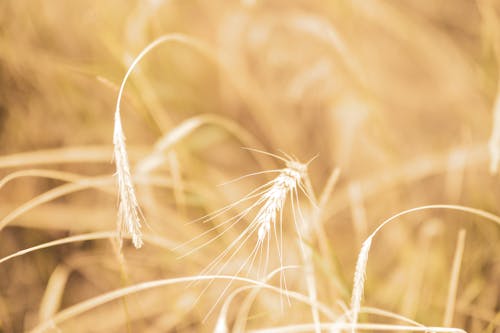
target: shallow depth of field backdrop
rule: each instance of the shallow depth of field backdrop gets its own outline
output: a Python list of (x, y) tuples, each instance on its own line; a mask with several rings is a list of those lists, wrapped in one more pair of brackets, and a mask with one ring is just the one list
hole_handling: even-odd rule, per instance
[[(75, 1), (2, 0), (0, 8), (0, 259), (0, 333), (37, 330), (51, 332), (199, 332), (266, 329), (314, 331), (320, 322), (329, 333), (352, 322), (351, 297), (356, 261), (364, 240), (386, 219), (407, 209), (428, 205), (451, 205), (500, 214), (500, 178), (495, 172), (496, 154), (500, 149), (500, 110), (495, 131), (495, 101), (499, 92), (500, 40), (500, 5), (491, 0), (463, 1), (380, 0), (356, 1), (251, 1), (152, 0), (146, 1)], [(358, 321), (369, 331), (383, 325), (416, 325), (388, 313), (397, 314), (426, 326), (455, 327), (471, 332), (500, 332), (500, 225), (492, 218), (444, 207), (409, 212), (388, 224), (373, 239), (366, 270), (366, 283)], [(120, 85), (129, 66), (147, 45), (163, 35), (164, 40), (143, 57), (131, 73), (123, 91), (121, 117), (136, 194), (141, 210), (144, 245), (136, 250), (126, 232), (121, 250), (116, 239), (118, 200), (113, 153), (114, 112)], [(280, 174), (262, 171), (286, 168), (284, 161), (246, 147), (282, 156), (291, 155), (306, 166), (312, 192), (288, 196), (261, 250), (252, 254), (258, 239), (257, 230), (240, 239), (262, 205), (247, 210), (260, 196), (232, 205)], [(30, 247), (79, 235), (65, 242), (12, 257), (7, 256)], [(203, 279), (203, 274), (238, 276), (251, 280)], [(97, 298), (109, 292), (131, 287), (114, 299)], [(162, 280), (166, 285), (153, 286), (139, 283)], [(211, 220), (207, 215), (229, 207)]]

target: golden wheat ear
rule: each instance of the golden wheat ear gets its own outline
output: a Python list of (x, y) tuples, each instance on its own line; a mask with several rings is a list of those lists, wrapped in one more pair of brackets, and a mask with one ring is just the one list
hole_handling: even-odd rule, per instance
[(117, 228), (119, 245), (122, 246), (123, 232), (127, 232), (132, 237), (132, 241), (135, 247), (139, 248), (143, 245), (141, 229), (141, 224), (139, 207), (132, 181), (125, 142), (125, 138), (121, 124), (119, 108), (115, 115), (115, 123), (113, 140), (114, 146), (114, 156), (116, 167), (116, 174), (118, 186), (119, 198), (118, 219)]
[(117, 221), (118, 239), (120, 249), (122, 245), (122, 237), (125, 232), (131, 236), (133, 243), (136, 248), (140, 248), (143, 243), (142, 239), (141, 226), (142, 215), (140, 211), (132, 180), (125, 142), (125, 137), (121, 121), (120, 107), (125, 85), (129, 77), (134, 69), (143, 58), (152, 50), (163, 43), (174, 42), (189, 45), (204, 52), (205, 48), (195, 41), (184, 35), (180, 34), (167, 34), (160, 37), (147, 45), (134, 59), (128, 69), (121, 83), (116, 104), (114, 124), (114, 133), (113, 137), (114, 151), (119, 197), (118, 222)]
[[(237, 277), (244, 272), (257, 273), (261, 279), (265, 277), (269, 266), (271, 241), (275, 243), (280, 267), (284, 267), (283, 232), (282, 228), (283, 222), (283, 212), (286, 200), (290, 197), (294, 221), (296, 217), (295, 211), (298, 207), (298, 191), (304, 189), (304, 182), (307, 177), (307, 165), (299, 162), (295, 159), (289, 159), (270, 153), (250, 148), (243, 148), (250, 151), (264, 154), (279, 159), (285, 163), (285, 167), (281, 169), (254, 173), (254, 174), (271, 173), (277, 173), (276, 177), (265, 184), (252, 191), (250, 195), (238, 201), (238, 203), (252, 199), (256, 200), (235, 216), (219, 224), (225, 227), (221, 234), (226, 232), (236, 224), (240, 222), (249, 214), (253, 216), (244, 230), (201, 272), (200, 276), (221, 274), (245, 245), (255, 238), (255, 242), (249, 254), (239, 266), (233, 276)], [(231, 285), (232, 280), (224, 289), (206, 316), (206, 320), (229, 289)], [(228, 211), (224, 208), (209, 215), (209, 219), (215, 218), (222, 211)], [(282, 274), (280, 280), (280, 288), (286, 288), (286, 282)], [(198, 250), (219, 237), (219, 235), (212, 239), (194, 249)], [(300, 238), (300, 230), (295, 220), (295, 226)], [(210, 285), (210, 282), (201, 293), (203, 294)], [(256, 271), (254, 265), (259, 265)]]
[(120, 109), (121, 101), (125, 85), (129, 76), (139, 61), (150, 49), (146, 47), (133, 62), (127, 71), (122, 81), (118, 95), (115, 112), (114, 123), (113, 143), (114, 147), (114, 156), (118, 189), (119, 202), (117, 228), (119, 248), (122, 247), (123, 234), (126, 233), (131, 236), (134, 247), (139, 248), (143, 245), (141, 229), (141, 215), (132, 180), (126, 146), (126, 140), (122, 125)]
[(143, 244), (141, 228), (141, 219), (142, 215), (140, 211), (132, 180), (125, 141), (126, 141), (122, 125), (121, 118), (120, 107), (125, 85), (129, 77), (134, 69), (144, 56), (160, 44), (170, 40), (180, 38), (176, 34), (169, 36), (163, 36), (157, 39), (146, 46), (133, 61), (129, 67), (121, 83), (117, 99), (115, 111), (113, 140), (114, 150), (114, 155), (119, 198), (118, 219), (117, 226), (119, 247), (121, 248), (122, 244), (123, 234), (126, 233), (131, 236), (133, 244), (136, 248), (140, 248)]

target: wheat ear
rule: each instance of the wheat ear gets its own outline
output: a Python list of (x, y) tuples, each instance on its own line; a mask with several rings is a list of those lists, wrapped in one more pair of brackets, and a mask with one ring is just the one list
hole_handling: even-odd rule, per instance
[(205, 51), (205, 47), (194, 40), (181, 34), (168, 34), (158, 38), (146, 46), (133, 61), (127, 71), (121, 83), (115, 109), (115, 119), (113, 140), (114, 146), (114, 153), (119, 196), (119, 207), (117, 228), (119, 233), (118, 241), (121, 248), (123, 232), (125, 232), (131, 236), (135, 248), (139, 248), (143, 245), (141, 229), (141, 216), (131, 176), (125, 141), (125, 137), (121, 121), (120, 109), (121, 101), (125, 85), (129, 77), (133, 70), (145, 55), (161, 44), (169, 42), (176, 42), (192, 46), (201, 51)]
[(353, 289), (351, 304), (352, 322), (354, 326), (353, 327), (352, 332), (355, 333), (355, 325), (357, 324), (358, 316), (364, 291), (364, 286), (366, 275), (366, 270), (368, 259), (368, 257), (372, 242), (372, 236), (371, 236), (365, 240), (360, 251), (356, 265), (354, 278)]
[[(246, 148), (246, 149), (275, 157), (285, 162), (285, 168), (276, 170), (270, 170), (253, 174), (272, 173), (279, 173), (274, 179), (259, 187), (243, 198), (234, 203), (197, 220), (205, 222), (213, 220), (238, 204), (257, 198), (255, 202), (241, 212), (202, 234), (202, 236), (219, 228), (224, 228), (216, 237), (188, 251), (186, 255), (198, 250), (219, 238), (242, 220), (254, 209), (259, 209), (249, 224), (200, 274), (201, 276), (213, 273), (219, 275), (249, 240), (256, 234), (257, 240), (250, 254), (238, 268), (234, 276), (238, 276), (245, 268), (249, 272), (259, 256), (259, 275), (263, 276), (262, 272), (266, 272), (269, 262), (269, 252), (271, 238), (270, 234), (274, 231), (274, 240), (277, 246), (280, 267), (283, 267), (282, 213), (286, 200), (289, 195), (293, 198), (299, 188), (302, 192), (304, 188), (303, 182), (307, 176), (307, 165), (290, 158), (286, 159), (276, 155), (254, 149)], [(209, 317), (212, 312), (230, 287), (231, 282), (226, 286), (205, 318)], [(261, 269), (263, 247), (266, 247), (264, 262)], [(286, 290), (286, 282), (283, 277), (279, 282)], [(184, 247), (199, 237), (195, 237), (183, 245)], [(202, 295), (210, 285), (209, 283), (202, 292)]]
[(168, 39), (166, 37), (155, 40), (145, 48), (141, 52), (133, 61), (126, 73), (121, 83), (116, 104), (115, 112), (113, 141), (114, 147), (114, 155), (118, 187), (119, 199), (118, 220), (117, 225), (119, 245), (121, 249), (123, 234), (125, 232), (130, 235), (133, 243), (136, 248), (140, 248), (143, 244), (142, 240), (140, 211), (133, 184), (131, 175), (126, 146), (124, 132), (122, 126), (120, 108), (122, 98), (125, 85), (129, 77), (133, 70), (143, 57), (158, 45)]
[(121, 124), (119, 109), (115, 115), (115, 123), (113, 140), (114, 146), (114, 155), (116, 167), (116, 173), (119, 195), (118, 221), (117, 228), (120, 248), (122, 244), (123, 234), (124, 230), (132, 237), (132, 241), (135, 247), (139, 248), (143, 245), (141, 229), (141, 224), (139, 212), (139, 208), (132, 181), (123, 131)]
[(356, 328), (359, 327), (357, 321), (363, 295), (367, 263), (369, 253), (374, 236), (383, 228), (388, 224), (402, 216), (420, 211), (433, 210), (437, 209), (457, 211), (463, 212), (478, 216), (500, 225), (500, 216), (478, 209), (470, 207), (458, 205), (440, 204), (432, 205), (421, 206), (402, 211), (387, 219), (378, 226), (364, 242), (358, 257), (355, 270), (351, 304), (352, 333), (356, 333)]

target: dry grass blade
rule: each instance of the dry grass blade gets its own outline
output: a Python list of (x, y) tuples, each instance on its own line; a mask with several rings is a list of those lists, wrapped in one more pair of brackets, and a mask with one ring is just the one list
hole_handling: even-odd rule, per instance
[(62, 299), (65, 287), (71, 271), (69, 268), (63, 265), (58, 265), (52, 274), (47, 285), (40, 307), (39, 312), (39, 318), (40, 322), (46, 321), (56, 313), (59, 309)]
[(445, 326), (450, 326), (452, 325), (455, 308), (456, 297), (460, 272), (464, 250), (466, 233), (465, 229), (461, 229), (459, 233), (455, 252), (453, 262), (450, 279), (450, 283), (449, 287), (444, 319), (443, 324)]
[[(390, 332), (394, 331), (399, 332), (422, 332), (426, 333), (430, 332), (437, 333), (468, 333), (460, 328), (432, 327), (420, 327), (399, 325), (379, 324), (371, 323), (363, 324), (344, 324), (334, 323), (330, 324), (324, 323), (320, 325), (322, 330), (339, 331), (353, 330), (366, 331), (377, 331)], [(302, 324), (300, 325), (294, 325), (248, 331), (252, 333), (263, 333), (308, 332), (314, 329), (315, 325), (313, 324)]]
[[(491, 45), (497, 65), (500, 66), (500, 44), (499, 39), (500, 35), (499, 33), (500, 25), (493, 1), (485, 0), (478, 0), (477, 3), (483, 22), (482, 22), (487, 31), (486, 42)], [(495, 174), (498, 172), (498, 166), (500, 162), (500, 81), (497, 80), (496, 85), (497, 85), (496, 94), (492, 109), (493, 114), (492, 131), (488, 145), (490, 156), (490, 173)]]
[[(254, 301), (256, 294), (262, 289), (258, 286), (244, 286), (246, 287), (241, 287), (229, 294), (224, 303), (219, 314), (214, 331), (216, 333), (220, 333), (229, 332), (227, 322), (227, 318), (229, 307), (236, 296), (241, 293), (248, 290), (252, 290), (252, 297), (249, 299)], [(301, 268), (298, 266), (285, 266), (276, 269), (268, 274), (262, 282), (267, 283), (271, 278), (278, 273), (282, 274), (281, 273), (286, 270)], [(326, 315), (328, 318), (332, 320), (334, 316), (332, 312), (328, 308), (328, 307), (316, 301), (316, 302), (310, 304), (319, 311)], [(244, 330), (241, 326), (239, 327), (235, 324), (233, 330), (237, 332), (243, 332)]]
[(2, 230), (5, 226), (18, 217), (28, 211), (44, 203), (50, 202), (50, 201), (65, 195), (79, 191), (85, 190), (91, 188), (101, 189), (106, 187), (112, 185), (112, 179), (108, 176), (102, 176), (104, 177), (86, 178), (82, 179), (74, 183), (70, 183), (62, 185), (46, 192), (26, 202), (0, 220), (0, 230)]
[(11, 173), (6, 176), (0, 180), (0, 189), (5, 186), (9, 182), (18, 178), (25, 177), (41, 177), (59, 180), (70, 182), (75, 182), (85, 177), (74, 173), (56, 171), (58, 170), (34, 169), (26, 169), (28, 170), (23, 170)]
[[(20, 153), (2, 156), (0, 158), (0, 168), (7, 168), (38, 165), (70, 163), (109, 163), (114, 148), (110, 146), (96, 146), (74, 147), (55, 149), (40, 150), (29, 152)], [(143, 148), (134, 147), (129, 149), (130, 157), (135, 160), (144, 155), (147, 150)]]
[[(148, 173), (165, 162), (164, 153), (172, 149), (184, 139), (191, 134), (197, 129), (205, 125), (214, 125), (226, 130), (239, 140), (242, 144), (248, 147), (258, 147), (262, 145), (244, 128), (237, 123), (223, 117), (213, 114), (204, 114), (187, 119), (161, 137), (155, 144), (152, 152), (138, 163), (137, 170), (140, 173)], [(254, 154), (258, 162), (264, 166), (260, 154)]]
[[(116, 231), (101, 231), (103, 232), (98, 232), (76, 235), (67, 237), (48, 242), (24, 249), (18, 251), (10, 255), (0, 258), (0, 264), (1, 264), (15, 258), (40, 250), (61, 245), (84, 241), (109, 239), (116, 238), (118, 234)], [(145, 242), (167, 250), (172, 250), (178, 245), (173, 241), (157, 235), (144, 234), (144, 240)]]
[(491, 157), (490, 164), (490, 172), (495, 175), (498, 171), (498, 165), (500, 161), (500, 93), (498, 93), (494, 103), (493, 110), (493, 127), (491, 136), (488, 145)]
[[(294, 298), (302, 302), (309, 303), (309, 299), (305, 296), (298, 293), (281, 289), (260, 281), (235, 276), (213, 275), (207, 276), (193, 276), (159, 280), (140, 283), (100, 295), (77, 304), (63, 310), (56, 314), (51, 318), (41, 323), (31, 330), (32, 333), (41, 333), (56, 326), (65, 321), (75, 317), (96, 307), (128, 295), (140, 292), (149, 289), (172, 285), (189, 283), (195, 281), (211, 281), (215, 280), (230, 281), (238, 281), (273, 291), (278, 293), (287, 295), (291, 298)], [(324, 309), (327, 313), (331, 312), (327, 309)]]

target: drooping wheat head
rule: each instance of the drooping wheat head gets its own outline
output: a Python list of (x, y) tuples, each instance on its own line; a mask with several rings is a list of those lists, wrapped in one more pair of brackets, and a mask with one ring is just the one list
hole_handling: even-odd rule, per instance
[(140, 218), (139, 207), (133, 186), (125, 143), (125, 135), (124, 137), (119, 111), (115, 115), (115, 124), (113, 140), (114, 146), (114, 155), (116, 167), (116, 174), (118, 186), (119, 201), (117, 230), (118, 232), (118, 241), (121, 248), (124, 231), (132, 237), (132, 241), (135, 247), (139, 248), (143, 245)]

